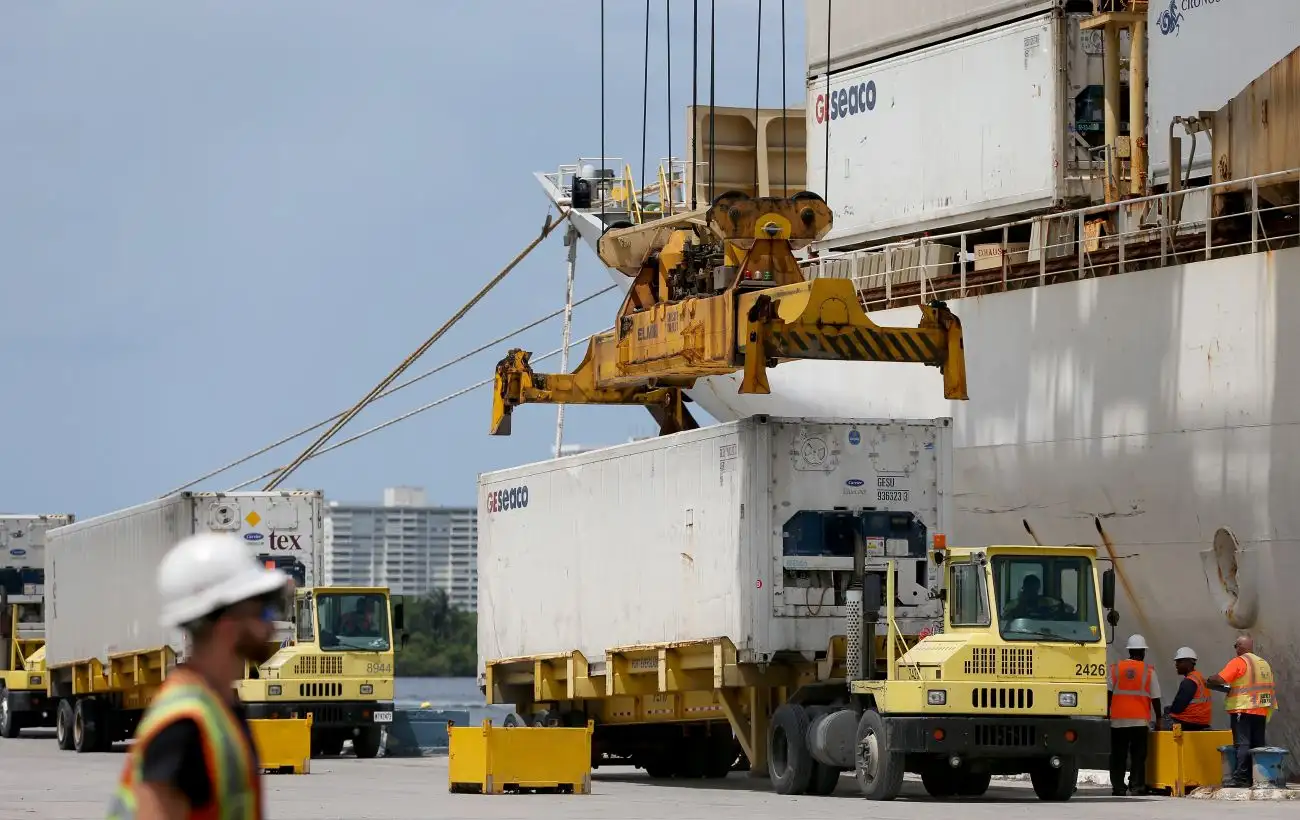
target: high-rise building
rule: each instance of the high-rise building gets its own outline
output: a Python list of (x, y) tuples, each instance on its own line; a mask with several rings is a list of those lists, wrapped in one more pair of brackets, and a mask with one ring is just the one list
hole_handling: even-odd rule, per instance
[(437, 589), (445, 590), (453, 607), (473, 611), (477, 601), (477, 508), (429, 506), (424, 489), (415, 487), (385, 488), (382, 505), (329, 501), (324, 524), (325, 540), (324, 576), (329, 585), (387, 586), (393, 594), (419, 596)]

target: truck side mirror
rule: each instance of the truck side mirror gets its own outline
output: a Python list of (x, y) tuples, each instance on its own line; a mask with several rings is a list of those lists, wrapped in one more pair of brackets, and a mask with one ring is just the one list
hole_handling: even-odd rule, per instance
[(1116, 586), (1115, 588), (1116, 578), (1115, 570), (1113, 569), (1107, 569), (1102, 573), (1101, 584), (1101, 590), (1102, 604), (1105, 609), (1113, 610), (1115, 603)]
[(400, 602), (393, 605), (393, 620), (394, 628), (399, 632), (404, 629), (404, 603)]

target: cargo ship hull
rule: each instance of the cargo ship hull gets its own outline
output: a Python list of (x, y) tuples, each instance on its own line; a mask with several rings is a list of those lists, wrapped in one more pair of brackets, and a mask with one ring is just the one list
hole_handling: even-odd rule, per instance
[[(771, 371), (772, 395), (738, 396), (735, 376), (706, 380), (690, 396), (719, 421), (754, 414), (954, 418), (955, 522), (951, 543), (1031, 543), (1028, 527), (1044, 543), (1090, 543), (1106, 547), (1119, 573), (1122, 620), (1112, 655), (1134, 631), (1147, 637), (1169, 702), (1177, 679), (1172, 660), (1176, 648), (1189, 644), (1201, 654), (1200, 670), (1216, 673), (1231, 656), (1234, 636), (1247, 631), (1277, 672), (1280, 709), (1269, 726), (1269, 743), (1300, 749), (1300, 712), (1287, 706), (1300, 700), (1300, 551), (1300, 360), (1300, 331), (1286, 319), (1300, 308), (1300, 248), (1226, 258), (948, 301), (965, 326), (970, 402), (946, 402), (937, 370), (914, 365), (786, 362)], [(919, 310), (904, 306), (871, 314), (883, 326), (915, 323)], [(1227, 728), (1220, 699), (1214, 722)]]

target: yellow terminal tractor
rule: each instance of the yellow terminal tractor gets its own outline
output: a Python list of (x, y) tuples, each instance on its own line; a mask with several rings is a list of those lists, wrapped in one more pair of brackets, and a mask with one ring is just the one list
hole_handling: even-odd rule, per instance
[[(894, 564), (884, 577), (884, 624), (880, 624), (882, 576), (864, 571), (865, 557), (861, 543), (854, 558), (856, 582), (849, 588), (847, 626), (849, 685), (826, 683), (800, 689), (773, 713), (768, 734), (769, 771), (776, 790), (782, 794), (830, 793), (843, 770), (854, 771), (864, 797), (886, 801), (898, 796), (905, 771), (919, 774), (927, 791), (934, 796), (983, 795), (993, 775), (1028, 773), (1040, 800), (1068, 800), (1075, 791), (1080, 759), (1108, 752), (1106, 626), (1116, 625), (1114, 569), (1098, 573), (1095, 547), (1002, 546), (947, 548), (939, 535), (932, 555), (944, 579), (934, 593), (943, 603), (943, 630), (906, 647), (894, 621)], [(872, 653), (881, 627), (885, 631), (886, 663), (878, 665)]]
[(923, 363), (941, 369), (946, 399), (968, 399), (961, 324), (941, 301), (922, 306), (922, 320), (916, 328), (879, 327), (866, 315), (853, 281), (830, 278), (806, 280), (792, 252), (827, 234), (833, 215), (822, 197), (805, 191), (788, 198), (753, 198), (733, 191), (718, 197), (706, 212), (692, 212), (607, 232), (598, 242), (601, 261), (633, 279), (613, 329), (592, 338), (584, 358), (572, 374), (533, 373), (526, 351), (514, 349), (497, 365), (491, 434), (509, 435), (512, 409), (524, 403), (591, 404), (640, 404), (649, 409), (665, 435), (698, 426), (683, 403), (698, 378), (744, 371), (739, 393), (770, 393), (766, 370), (783, 360), (812, 359)]
[[(380, 749), (382, 728), (392, 722), (394, 708), (395, 640), (405, 643), (403, 603), (393, 603), (386, 587), (331, 587), (299, 588), (293, 591), (293, 619), (288, 632), (280, 634), (280, 650), (262, 666), (251, 668), (239, 686), (240, 697), (252, 719), (299, 718), (312, 717), (312, 755), (338, 755), (348, 739), (358, 758), (374, 758)], [(276, 564), (301, 583), (302, 575), (285, 562)]]

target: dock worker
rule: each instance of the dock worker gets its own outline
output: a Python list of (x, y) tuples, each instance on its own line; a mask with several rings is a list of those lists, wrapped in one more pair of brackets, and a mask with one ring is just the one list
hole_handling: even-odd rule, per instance
[(238, 538), (228, 534), (204, 533), (180, 541), (161, 561), (156, 578), (162, 602), (161, 624), (187, 631), (192, 646), (186, 661), (171, 670), (140, 721), (108, 814), (110, 820), (179, 820), (206, 816), (218, 820), (261, 820), (264, 816), (260, 769), (250, 728), (238, 703), (235, 684), (243, 675), (246, 662), (261, 664), (273, 654), (272, 633), (287, 575), (262, 565)]
[[(1147, 643), (1142, 635), (1134, 634), (1127, 641), (1128, 659), (1111, 664), (1108, 677), (1108, 710), (1111, 726), (1110, 774), (1113, 794), (1117, 796), (1128, 794), (1147, 794), (1146, 767), (1150, 726), (1154, 719), (1155, 729), (1160, 730), (1161, 708), (1159, 683), (1154, 667), (1145, 661)], [(1128, 781), (1125, 785), (1125, 769), (1130, 760)]]
[(1274, 680), (1271, 665), (1255, 653), (1253, 639), (1248, 636), (1239, 636), (1234, 643), (1235, 657), (1217, 674), (1210, 676), (1207, 682), (1210, 688), (1228, 692), (1224, 707), (1229, 715), (1236, 753), (1236, 768), (1228, 785), (1240, 788), (1251, 787), (1251, 749), (1266, 746), (1266, 725), (1275, 704)]
[(1182, 727), (1184, 731), (1209, 730), (1211, 722), (1211, 711), (1212, 707), (1210, 690), (1204, 677), (1195, 667), (1198, 659), (1196, 652), (1190, 647), (1184, 646), (1177, 650), (1174, 659), (1176, 671), (1182, 676), (1182, 680), (1167, 713), (1171, 722)]

